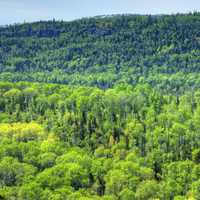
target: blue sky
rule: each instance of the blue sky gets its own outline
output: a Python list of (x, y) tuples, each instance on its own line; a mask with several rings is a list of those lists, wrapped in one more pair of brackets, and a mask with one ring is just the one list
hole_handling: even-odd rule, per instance
[(25, 22), (23, 21), (29, 22), (41, 20), (47, 20), (55, 18), (59, 20), (62, 19), (68, 21), (79, 18), (86, 17), (108, 14), (121, 14), (125, 13), (140, 14), (159, 14), (184, 13), (192, 11), (200, 11), (200, 0), (0, 0), (0, 25), (18, 23)]

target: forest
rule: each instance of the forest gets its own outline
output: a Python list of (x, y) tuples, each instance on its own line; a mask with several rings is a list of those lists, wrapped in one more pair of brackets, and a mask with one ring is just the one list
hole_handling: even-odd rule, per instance
[(104, 89), (110, 88), (117, 84), (125, 83), (132, 85), (139, 83), (144, 82), (156, 87), (170, 91), (175, 90), (182, 85), (182, 89), (200, 86), (200, 79), (199, 75), (200, 69), (200, 13), (193, 13), (189, 14), (183, 14), (158, 16), (122, 15), (81, 19), (70, 22), (55, 21), (19, 24), (4, 27), (0, 27), (0, 81), (10, 81), (12, 82), (23, 81), (57, 83), (75, 85), (95, 86)]
[(59, 21), (43, 21), (32, 23), (18, 24), (0, 27), (0, 199), (5, 200), (157, 200), (200, 200), (200, 12), (186, 14), (166, 15), (124, 15), (102, 16), (77, 20), (69, 22)]

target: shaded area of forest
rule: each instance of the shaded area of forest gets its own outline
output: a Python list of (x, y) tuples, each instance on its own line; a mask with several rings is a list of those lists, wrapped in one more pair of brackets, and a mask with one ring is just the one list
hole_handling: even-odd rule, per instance
[(200, 69), (200, 13), (192, 13), (190, 14), (164, 15), (158, 16), (124, 15), (90, 18), (83, 19), (70, 22), (54, 21), (31, 23), (9, 26), (0, 28), (0, 81), (32, 81), (54, 83), (62, 83), (74, 85), (80, 85), (95, 86), (105, 89), (112, 87), (116, 84), (125, 83), (133, 85), (143, 82), (147, 83), (162, 89), (167, 85), (166, 90), (177, 90), (181, 85), (185, 88), (192, 88), (199, 87), (200, 81), (199, 73)]

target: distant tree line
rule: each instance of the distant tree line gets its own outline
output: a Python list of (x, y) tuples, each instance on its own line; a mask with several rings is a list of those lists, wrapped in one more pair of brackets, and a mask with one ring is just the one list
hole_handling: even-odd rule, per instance
[[(185, 84), (185, 80), (181, 77), (193, 73), (198, 74), (200, 69), (200, 13), (191, 13), (189, 14), (165, 15), (158, 16), (148, 15), (144, 16), (136, 15), (121, 15), (104, 17), (86, 18), (70, 22), (56, 21), (52, 21), (32, 23), (26, 23), (19, 25), (14, 25), (0, 28), (0, 81), (31, 81), (71, 84), (92, 86), (96, 86), (104, 89), (109, 88), (118, 83), (124, 82), (133, 85), (139, 82), (141, 75), (146, 82), (154, 86), (159, 86), (166, 83), (162, 78), (158, 79), (157, 77), (163, 76), (167, 77), (173, 75), (178, 79), (179, 85)], [(191, 84), (186, 84), (187, 87), (200, 85), (194, 76), (190, 76), (192, 79)], [(171, 89), (176, 88), (172, 84)]]

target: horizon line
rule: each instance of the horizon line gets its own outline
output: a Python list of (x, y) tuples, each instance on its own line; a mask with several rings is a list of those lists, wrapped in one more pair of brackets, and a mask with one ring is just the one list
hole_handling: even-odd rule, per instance
[(122, 16), (156, 16), (164, 16), (183, 15), (187, 15), (200, 14), (200, 11), (195, 11), (196, 10), (192, 11), (185, 12), (167, 13), (158, 13), (154, 14), (148, 13), (120, 13), (106, 14), (100, 15), (88, 16), (72, 19), (67, 20), (67, 19), (57, 19), (53, 17), (52, 19), (44, 19), (32, 21), (25, 21), (25, 20), (22, 22), (16, 22), (8, 24), (0, 24), (0, 26), (1, 28), (6, 27), (20, 25), (35, 23), (46, 22), (54, 21), (59, 22), (72, 22), (81, 20), (86, 19), (109, 17)]

